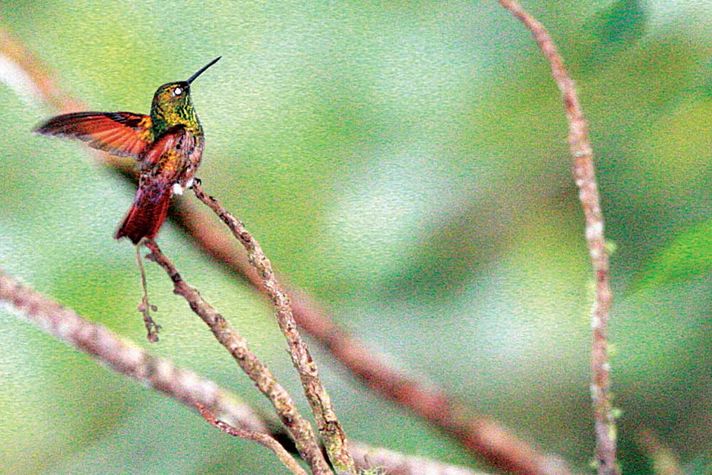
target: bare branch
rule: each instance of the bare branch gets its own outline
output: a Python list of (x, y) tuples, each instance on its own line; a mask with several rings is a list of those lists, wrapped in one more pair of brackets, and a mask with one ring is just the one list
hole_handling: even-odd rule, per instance
[[(360, 443), (349, 441), (349, 448), (358, 466), (363, 469), (383, 469), (387, 474), (394, 475), (407, 475), (411, 474), (428, 475), (475, 475), (471, 469), (456, 466), (446, 465), (440, 462), (420, 457), (408, 456), (387, 449), (370, 447)], [(477, 475), (485, 475), (481, 473)]]
[[(375, 349), (369, 347), (334, 323), (330, 316), (304, 292), (293, 290), (289, 293), (294, 317), (298, 325), (330, 351), (332, 355), (368, 387), (382, 396), (413, 412), (461, 443), (464, 447), (500, 469), (519, 473), (540, 474), (550, 474), (552, 467), (556, 467), (556, 473), (564, 474), (568, 472), (561, 460), (538, 452), (532, 446), (515, 436), (493, 419), (478, 414), (452, 398), (435, 385), (424, 383), (396, 369), (389, 360)], [(245, 279), (262, 292), (267, 293), (261, 278), (248, 261), (245, 255), (237, 251), (207, 216), (200, 212), (189, 202), (183, 201), (174, 210), (172, 217), (195, 241), (198, 246), (227, 268)]]
[[(424, 419), (457, 441), (468, 450), (500, 469), (520, 473), (547, 474), (552, 466), (560, 466), (559, 459), (547, 456), (517, 437), (491, 418), (477, 414), (436, 386), (411, 377), (392, 365), (389, 359), (353, 336), (335, 323), (331, 315), (307, 294), (286, 284), (292, 289), (289, 293), (294, 317), (298, 325), (330, 351), (334, 358), (370, 389)], [(248, 261), (245, 254), (238, 249), (226, 238), (222, 228), (188, 200), (178, 200), (171, 211), (171, 217), (194, 241), (197, 246), (236, 275), (246, 280), (261, 292), (265, 292), (261, 278)], [(23, 70), (40, 95), (39, 100), (62, 111), (85, 109), (83, 105), (55, 86), (50, 75), (25, 46), (0, 29), (0, 53), (8, 56)], [(99, 162), (118, 172), (126, 179), (136, 179), (130, 163), (107, 154), (93, 153)], [(561, 468), (559, 473), (567, 473), (567, 469)], [(279, 281), (287, 283), (286, 279), (280, 276)]]
[[(272, 421), (267, 421), (264, 417), (236, 397), (213, 382), (191, 371), (177, 367), (169, 360), (153, 356), (134, 343), (119, 336), (101, 325), (95, 324), (18, 281), (0, 270), (0, 303), (9, 311), (29, 321), (50, 335), (87, 354), (116, 372), (141, 382), (148, 387), (161, 392), (192, 409), (199, 404), (234, 427), (239, 427), (249, 431), (266, 433), (279, 440), (284, 436)], [(358, 442), (350, 442), (350, 448), (360, 468), (381, 467), (388, 473), (408, 475), (479, 475), (466, 468), (449, 465), (418, 457), (410, 457), (384, 449), (374, 448)]]
[(221, 417), (250, 431), (267, 432), (267, 426), (253, 410), (221, 389), (213, 382), (202, 377), (191, 371), (176, 367), (170, 361), (150, 354), (129, 340), (120, 337), (103, 326), (88, 321), (70, 309), (66, 308), (25, 285), (0, 270), (0, 303), (5, 303), (4, 307), (25, 318), (49, 334), (88, 354), (117, 372), (135, 379), (191, 407), (198, 403)]
[[(369, 347), (336, 324), (327, 312), (302, 291), (292, 290), (289, 295), (294, 316), (298, 325), (330, 351), (332, 355), (368, 387), (382, 396), (413, 412), (458, 441), (467, 449), (498, 468), (517, 473), (537, 474), (568, 473), (567, 465), (558, 458), (540, 453), (527, 443), (514, 435), (493, 419), (475, 413), (469, 408), (448, 396), (443, 390), (432, 384), (424, 383), (394, 367), (387, 358), (374, 349)], [(191, 203), (184, 201), (175, 209), (172, 216), (200, 248), (262, 292), (267, 292), (261, 277), (245, 256), (237, 251), (207, 216), (197, 210)]]
[(222, 431), (232, 436), (256, 442), (264, 446), (273, 452), (278, 458), (293, 474), (300, 475), (307, 475), (306, 472), (286, 450), (286, 449), (273, 438), (265, 433), (246, 430), (216, 419), (214, 415), (205, 407), (197, 402), (196, 407), (205, 420), (212, 425)]
[(309, 464), (315, 474), (328, 474), (332, 472), (323, 457), (310, 424), (302, 417), (290, 395), (277, 381), (269, 369), (249, 348), (246, 341), (215, 308), (202, 298), (199, 292), (185, 281), (171, 261), (163, 254), (160, 248), (154, 241), (146, 239), (143, 244), (152, 252), (147, 258), (153, 260), (163, 268), (173, 283), (174, 293), (184, 298), (192, 309), (208, 326), (218, 342), (228, 351), (261, 392), (271, 401), (281, 421), (287, 428), (295, 443), (300, 454)]
[(552, 76), (561, 92), (569, 126), (568, 140), (573, 160), (573, 173), (585, 219), (585, 235), (594, 272), (596, 285), (595, 299), (592, 311), (592, 342), (591, 365), (592, 378), (591, 389), (594, 413), (596, 438), (596, 456), (599, 474), (619, 474), (616, 462), (616, 427), (610, 400), (610, 366), (608, 352), (608, 326), (612, 297), (609, 272), (609, 260), (605, 245), (604, 225), (595, 173), (592, 148), (588, 135), (588, 126), (579, 101), (574, 82), (569, 75), (553, 41), (544, 26), (535, 19), (514, 0), (500, 0), (500, 4), (509, 11), (529, 29), (551, 67)]
[(277, 280), (270, 261), (263, 251), (260, 245), (245, 227), (242, 222), (226, 210), (214, 197), (206, 195), (199, 180), (193, 184), (193, 191), (198, 198), (215, 212), (231, 231), (234, 236), (243, 246), (247, 252), (248, 258), (262, 280), (262, 286), (275, 307), (277, 321), (287, 341), (293, 364), (299, 374), (305, 394), (311, 407), (328, 454), (331, 461), (339, 473), (356, 473), (353, 460), (348, 452), (346, 435), (337, 417), (328, 394), (319, 377), (317, 366), (299, 332), (292, 311), (289, 298)]

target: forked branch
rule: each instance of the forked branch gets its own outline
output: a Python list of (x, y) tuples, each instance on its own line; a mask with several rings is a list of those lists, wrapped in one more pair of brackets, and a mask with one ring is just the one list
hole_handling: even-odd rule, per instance
[[(177, 367), (169, 360), (152, 355), (134, 343), (119, 336), (107, 328), (92, 322), (27, 286), (0, 270), (0, 305), (12, 313), (36, 325), (39, 329), (78, 350), (89, 355), (115, 372), (142, 382), (144, 386), (159, 391), (192, 409), (199, 403), (216, 416), (233, 426), (270, 435), (273, 439), (282, 440), (285, 435), (278, 424), (251, 408), (234, 395), (219, 387), (216, 383), (188, 370)], [(359, 468), (381, 468), (390, 474), (407, 475), (420, 475), (424, 473), (435, 475), (483, 475), (469, 469), (419, 457), (412, 457), (385, 449), (372, 447), (359, 442), (351, 442), (350, 447)]]
[(204, 300), (198, 291), (184, 280), (174, 265), (153, 240), (143, 240), (144, 244), (151, 252), (148, 258), (153, 260), (163, 268), (173, 283), (174, 293), (184, 298), (191, 308), (208, 326), (218, 342), (230, 353), (245, 373), (250, 377), (257, 387), (272, 403), (280, 419), (294, 440), (299, 453), (310, 466), (315, 474), (322, 475), (332, 473), (323, 457), (316, 440), (315, 435), (309, 422), (302, 417), (290, 395), (277, 381), (269, 369), (249, 348), (246, 341), (213, 306)]
[[(435, 385), (426, 383), (405, 373), (392, 364), (387, 357), (366, 345), (336, 323), (330, 314), (305, 292), (291, 287), (290, 296), (293, 314), (297, 324), (321, 344), (360, 381), (376, 393), (421, 417), (451, 437), (472, 453), (493, 465), (507, 471), (542, 475), (552, 473), (555, 466), (557, 473), (567, 473), (560, 460), (542, 453), (492, 419), (476, 413)], [(182, 200), (171, 210), (171, 217), (193, 240), (195, 245), (238, 276), (246, 280), (264, 294), (263, 281), (247, 260), (245, 254), (225, 238), (224, 230), (188, 200)], [(49, 71), (24, 44), (0, 29), (0, 53), (15, 63), (25, 75), (25, 79), (36, 93), (37, 99), (61, 112), (86, 109), (84, 105), (74, 99), (52, 79), (57, 76)], [(99, 162), (115, 170), (126, 179), (133, 180), (132, 166), (125, 161), (102, 153), (93, 153)]]
[(276, 309), (276, 316), (278, 324), (287, 341), (293, 364), (299, 374), (305, 394), (311, 407), (328, 454), (331, 461), (339, 473), (356, 473), (353, 460), (348, 451), (346, 435), (337, 417), (328, 394), (319, 377), (317, 366), (299, 332), (293, 315), (289, 297), (277, 280), (270, 261), (263, 251), (260, 245), (239, 219), (227, 211), (213, 196), (209, 196), (205, 193), (199, 180), (196, 180), (192, 188), (197, 198), (213, 210), (247, 251), (248, 259), (262, 280), (262, 285)]

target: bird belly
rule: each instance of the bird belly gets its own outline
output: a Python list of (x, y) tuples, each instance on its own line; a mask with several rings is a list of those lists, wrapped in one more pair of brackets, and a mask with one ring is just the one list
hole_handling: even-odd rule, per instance
[(194, 148), (191, 153), (188, 154), (182, 170), (176, 183), (180, 187), (180, 191), (175, 194), (182, 194), (183, 190), (192, 186), (195, 174), (201, 162), (204, 144), (203, 143), (202, 136), (196, 140)]

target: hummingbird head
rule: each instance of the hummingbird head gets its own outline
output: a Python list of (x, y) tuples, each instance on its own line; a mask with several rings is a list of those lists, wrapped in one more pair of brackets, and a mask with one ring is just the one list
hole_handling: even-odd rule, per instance
[(179, 81), (161, 85), (154, 94), (153, 103), (153, 107), (157, 106), (166, 111), (171, 109), (176, 110), (191, 104), (190, 93), (190, 84), (186, 81)]
[(155, 92), (151, 109), (151, 116), (156, 132), (161, 132), (175, 125), (182, 124), (189, 128), (199, 128), (200, 126), (191, 100), (190, 89), (191, 83), (206, 70), (218, 61), (222, 57), (218, 57), (203, 67), (186, 80), (182, 81), (167, 83), (160, 86)]

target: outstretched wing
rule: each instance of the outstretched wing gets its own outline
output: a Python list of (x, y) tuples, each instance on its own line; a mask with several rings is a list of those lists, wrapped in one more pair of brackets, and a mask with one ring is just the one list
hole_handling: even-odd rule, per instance
[(138, 158), (147, 148), (153, 139), (150, 116), (125, 112), (113, 112), (109, 113), (97, 112), (79, 112), (55, 116), (35, 129), (37, 133), (54, 136), (62, 136), (80, 139), (92, 147), (119, 156), (127, 156)]

